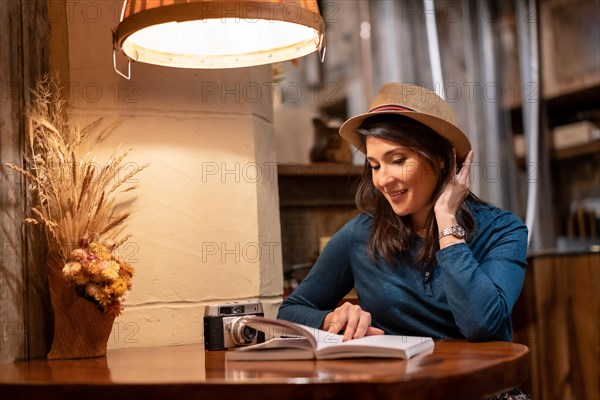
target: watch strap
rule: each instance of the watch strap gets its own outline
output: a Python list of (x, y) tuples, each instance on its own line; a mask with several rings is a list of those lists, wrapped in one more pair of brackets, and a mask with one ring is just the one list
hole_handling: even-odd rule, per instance
[(455, 225), (443, 229), (439, 234), (438, 240), (439, 239), (440, 240), (444, 237), (452, 235), (458, 238), (464, 238), (464, 233), (465, 235), (464, 229), (459, 225)]

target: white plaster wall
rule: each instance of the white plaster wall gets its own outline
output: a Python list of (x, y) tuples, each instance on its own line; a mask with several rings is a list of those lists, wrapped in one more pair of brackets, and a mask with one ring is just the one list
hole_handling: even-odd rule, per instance
[(72, 117), (82, 123), (103, 117), (103, 127), (115, 123), (117, 129), (95, 149), (99, 162), (118, 145), (134, 148), (127, 159), (124, 173), (148, 162), (150, 166), (135, 177), (140, 185), (135, 192), (135, 212), (125, 232), (133, 234), (130, 243), (122, 248), (121, 253), (136, 269), (132, 291), (125, 304), (125, 312), (116, 321), (108, 348), (201, 342), (204, 305), (209, 303), (261, 299), (268, 315), (274, 316), (281, 299), (282, 276), (275, 147), (270, 66), (212, 71), (167, 68), (138, 63), (132, 65), (132, 80), (124, 80), (113, 71), (111, 32), (118, 22), (114, 7), (122, 2), (79, 1), (72, 4), (68, 21), (69, 87)]
[(312, 122), (313, 118), (319, 116), (316, 105), (306, 104), (297, 104), (289, 105), (281, 104), (276, 97), (276, 102), (274, 106), (274, 124), (277, 141), (277, 158), (279, 163), (286, 164), (306, 164), (310, 163), (310, 151), (314, 144), (314, 128)]
[(314, 131), (312, 119), (319, 116), (318, 103), (319, 98), (311, 88), (311, 84), (317, 84), (318, 66), (318, 57), (317, 52), (294, 61), (282, 62), (279, 67), (280, 74), (278, 82), (273, 86), (274, 120), (274, 125), (277, 144), (277, 159), (280, 164), (308, 164), (310, 151), (314, 143)]

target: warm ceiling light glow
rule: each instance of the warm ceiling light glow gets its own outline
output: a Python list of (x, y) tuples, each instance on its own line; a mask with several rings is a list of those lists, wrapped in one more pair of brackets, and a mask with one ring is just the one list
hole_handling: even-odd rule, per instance
[(324, 47), (324, 23), (315, 0), (305, 0), (221, 1), (193, 0), (146, 0), (142, 1), (125, 1), (121, 21), (115, 30), (113, 39), (115, 51), (120, 50), (131, 60), (166, 66), (185, 68), (233, 68), (272, 63), (302, 57)]

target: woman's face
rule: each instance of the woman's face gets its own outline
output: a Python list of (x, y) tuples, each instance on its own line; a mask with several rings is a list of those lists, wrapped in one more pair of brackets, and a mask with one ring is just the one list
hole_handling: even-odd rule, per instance
[(374, 137), (368, 136), (366, 140), (367, 159), (372, 169), (372, 178), (374, 186), (381, 191), (390, 204), (394, 212), (400, 216), (410, 216), (417, 227), (422, 228), (428, 214), (433, 204), (432, 198), (438, 179), (439, 171), (433, 169), (429, 161), (414, 151), (394, 142)]

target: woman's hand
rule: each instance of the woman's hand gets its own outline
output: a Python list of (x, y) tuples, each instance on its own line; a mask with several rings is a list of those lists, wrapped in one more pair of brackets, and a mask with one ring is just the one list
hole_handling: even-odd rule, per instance
[(438, 221), (438, 222), (448, 216), (455, 216), (461, 204), (469, 193), (469, 181), (472, 163), (474, 156), (471, 150), (467, 155), (459, 172), (456, 174), (456, 163), (455, 166), (455, 170), (452, 172), (453, 176), (442, 191), (434, 206), (434, 212)]
[(371, 326), (371, 314), (361, 309), (360, 306), (346, 302), (327, 315), (324, 320), (321, 328), (326, 330), (331, 333), (338, 333), (343, 330), (344, 331), (343, 340), (345, 341), (371, 335), (379, 335), (384, 334), (383, 330)]

